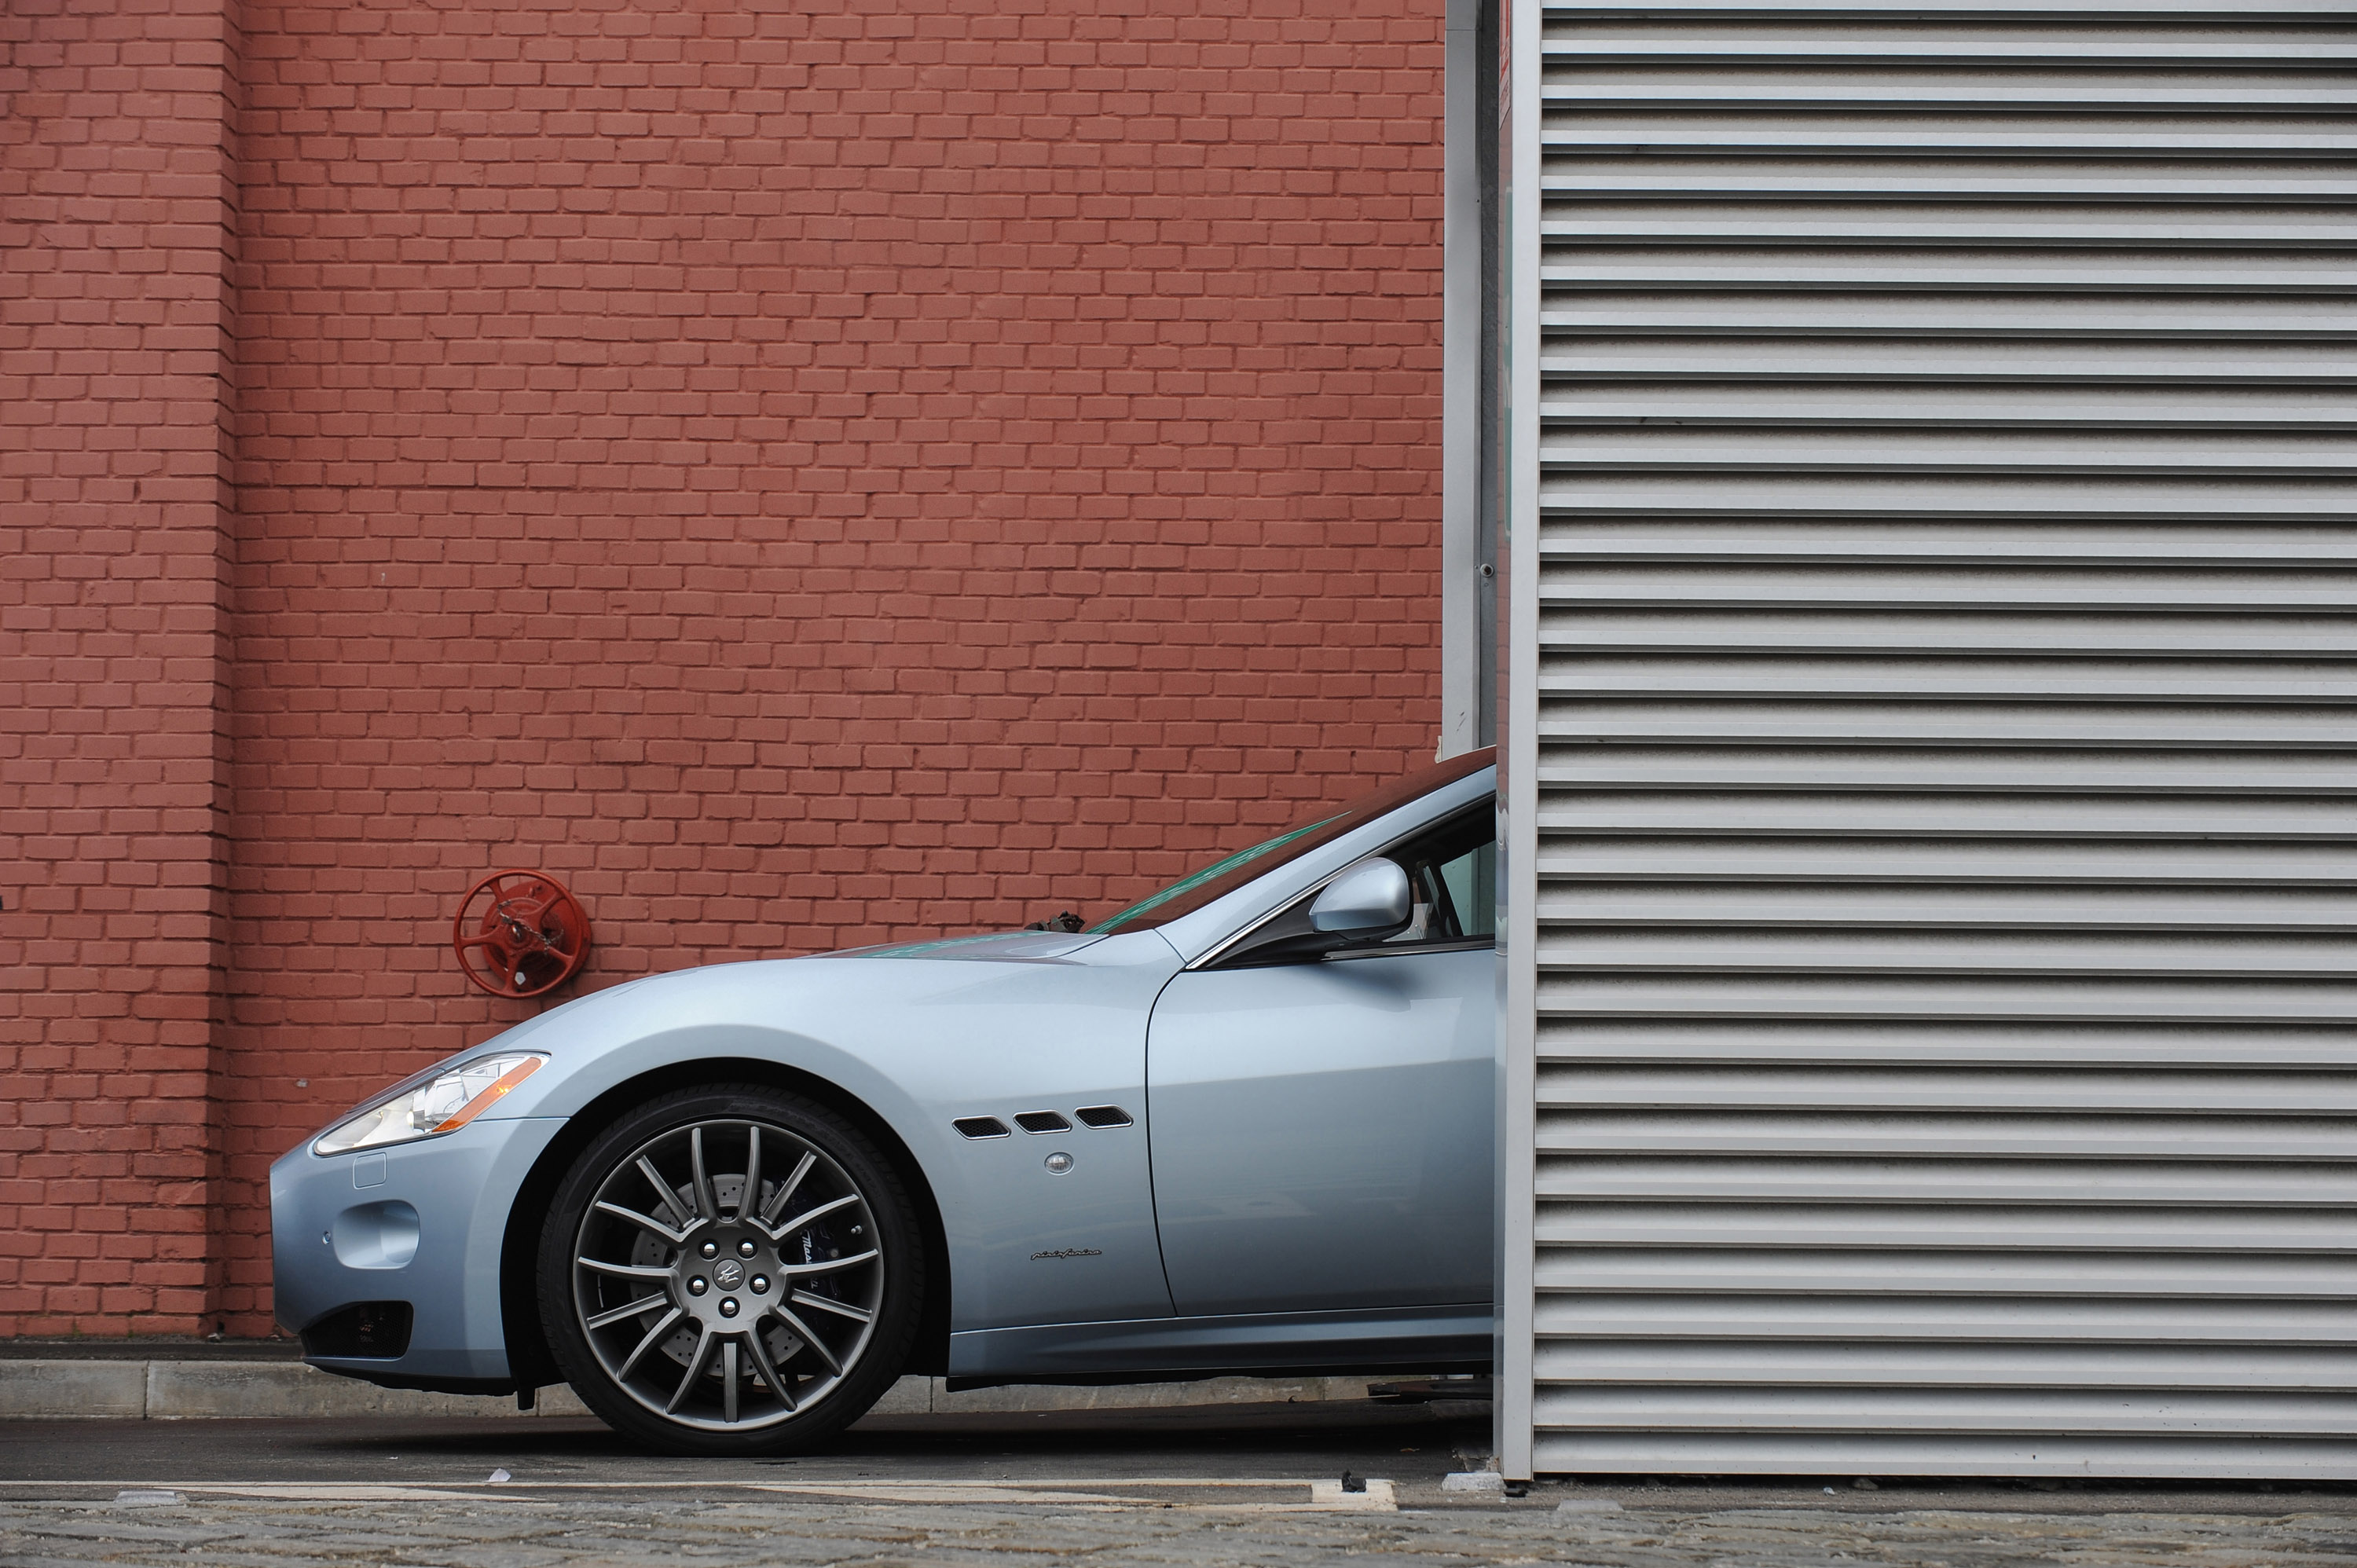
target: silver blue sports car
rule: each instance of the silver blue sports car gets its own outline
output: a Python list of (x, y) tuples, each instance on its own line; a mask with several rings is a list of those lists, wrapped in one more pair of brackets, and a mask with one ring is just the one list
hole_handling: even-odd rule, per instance
[(858, 1417), (905, 1371), (945, 1375), (963, 1386), (1486, 1367), (1492, 1336), (1495, 823), (1492, 756), (1459, 757), (1204, 869), (1085, 930), (1032, 930), (705, 968), (639, 980), (565, 1004), (393, 1087), (279, 1160), (271, 1172), (277, 1314), (317, 1367), (395, 1387), (502, 1393), (565, 1381), (618, 1431), (672, 1452), (748, 1455), (808, 1448)]

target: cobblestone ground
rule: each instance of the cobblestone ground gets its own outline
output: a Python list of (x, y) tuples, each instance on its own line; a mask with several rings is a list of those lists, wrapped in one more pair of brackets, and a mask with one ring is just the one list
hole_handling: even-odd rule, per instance
[[(577, 1564), (676, 1568), (683, 1564), (1056, 1568), (1060, 1565), (1571, 1564), (1598, 1568), (1828, 1568), (1835, 1563), (1939, 1568), (2050, 1563), (2070, 1568), (2287, 1568), (2357, 1564), (2357, 1486), (2343, 1484), (2148, 1485), (1989, 1480), (1614, 1477), (1543, 1482), (1524, 1499), (1448, 1489), (1448, 1477), (1487, 1461), (1488, 1407), (1328, 1402), (1295, 1406), (870, 1418), (825, 1453), (775, 1460), (689, 1460), (638, 1453), (592, 1420), (489, 1420), (0, 1422), (0, 1568), (173, 1564), (178, 1568), (537, 1568)], [(1365, 1491), (1345, 1490), (1345, 1473), (1368, 1477)]]
[(507, 1568), (563, 1564), (670, 1565), (681, 1563), (894, 1565), (1106, 1563), (1261, 1565), (1361, 1563), (1460, 1564), (1741, 1565), (1902, 1564), (1919, 1568), (2050, 1563), (2099, 1568), (2289, 1568), (2357, 1562), (2357, 1519), (2338, 1498), (2309, 1512), (2289, 1497), (2279, 1512), (2010, 1511), (1842, 1507), (1620, 1507), (1583, 1499), (1583, 1512), (1558, 1511), (1565, 1488), (1542, 1487), (1528, 1501), (1482, 1507), (1405, 1506), (1398, 1511), (1315, 1511), (1299, 1502), (1206, 1503), (1196, 1494), (1142, 1502), (1070, 1494), (1049, 1502), (816, 1500), (720, 1490), (710, 1496), (453, 1492), (421, 1487), (366, 1500), (186, 1495), (178, 1501), (0, 1501), (0, 1562), (11, 1568), (96, 1564), (253, 1565), (257, 1568), (366, 1564)]

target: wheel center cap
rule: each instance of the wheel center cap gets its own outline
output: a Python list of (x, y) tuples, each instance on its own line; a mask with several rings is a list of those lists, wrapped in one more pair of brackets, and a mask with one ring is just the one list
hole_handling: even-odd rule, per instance
[(735, 1290), (742, 1284), (746, 1274), (744, 1264), (733, 1260), (722, 1260), (714, 1266), (713, 1276), (715, 1283), (722, 1290)]

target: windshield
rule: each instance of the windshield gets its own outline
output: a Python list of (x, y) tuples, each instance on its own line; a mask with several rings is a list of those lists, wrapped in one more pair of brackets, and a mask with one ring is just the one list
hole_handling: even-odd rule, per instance
[(1494, 761), (1494, 748), (1482, 748), (1412, 773), (1342, 809), (1211, 864), (1088, 929), (1096, 933), (1152, 929), (1200, 909), (1250, 880), (1312, 851), (1426, 794), (1481, 770)]

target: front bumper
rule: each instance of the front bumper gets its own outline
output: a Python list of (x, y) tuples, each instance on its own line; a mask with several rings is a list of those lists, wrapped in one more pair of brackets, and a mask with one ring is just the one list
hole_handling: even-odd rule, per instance
[(496, 1392), (512, 1385), (502, 1313), (500, 1262), (514, 1198), (538, 1158), (565, 1124), (562, 1118), (483, 1119), (447, 1135), (369, 1151), (322, 1157), (311, 1154), (308, 1141), (274, 1163), (271, 1174), (275, 1318), (297, 1335), (356, 1303), (408, 1303), (413, 1314), (406, 1348), (395, 1356), (317, 1355), (307, 1342), (305, 1359), (316, 1367), (393, 1387)]

